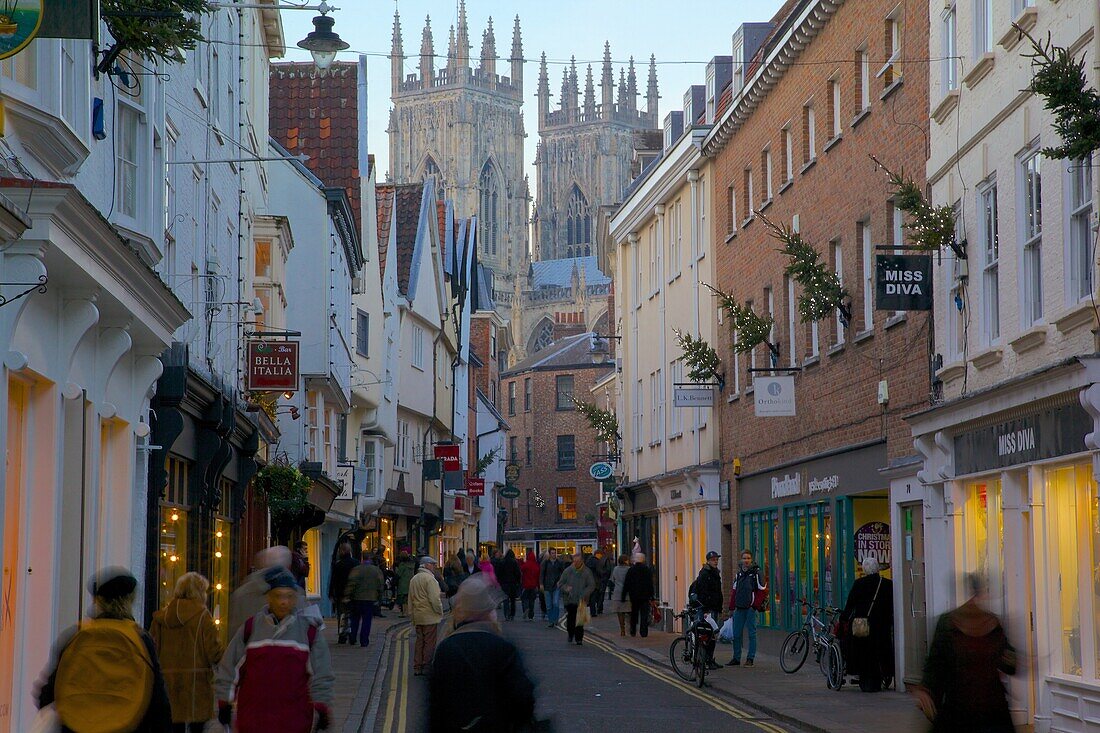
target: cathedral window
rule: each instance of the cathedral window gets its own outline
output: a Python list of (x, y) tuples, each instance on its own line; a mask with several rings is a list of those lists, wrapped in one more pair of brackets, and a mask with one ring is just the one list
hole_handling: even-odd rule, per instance
[(567, 251), (572, 258), (574, 250), (579, 257), (583, 246), (591, 242), (591, 210), (587, 200), (576, 185), (574, 185), (569, 198), (566, 214), (567, 218)]
[(483, 166), (479, 179), (479, 239), (481, 243), (481, 252), (496, 257), (500, 243), (500, 220), (501, 188), (499, 178), (491, 160)]
[(425, 161), (421, 178), (422, 181), (426, 181), (430, 178), (434, 178), (435, 182), (437, 200), (441, 201), (445, 200), (445, 188), (443, 178), (440, 170), (433, 158), (429, 156)]

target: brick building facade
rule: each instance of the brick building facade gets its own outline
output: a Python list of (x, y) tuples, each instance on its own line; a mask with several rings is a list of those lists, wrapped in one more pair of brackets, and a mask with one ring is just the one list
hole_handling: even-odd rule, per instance
[(504, 545), (515, 550), (518, 555), (530, 548), (538, 552), (551, 547), (570, 553), (578, 549), (596, 549), (600, 488), (588, 473), (595, 456), (606, 452), (606, 446), (597, 443), (594, 430), (576, 409), (570, 397), (591, 401), (593, 386), (614, 368), (609, 364), (594, 364), (591, 355), (591, 333), (584, 333), (559, 340), (537, 354), (522, 361), (501, 375), (500, 412), (510, 425), (505, 456), (509, 463), (518, 464), (520, 498), (503, 502), (508, 514)]
[[(876, 553), (888, 567), (891, 520), (889, 493), (893, 482), (912, 480), (917, 467), (913, 443), (902, 417), (929, 403), (930, 314), (877, 310), (873, 298), (876, 247), (903, 245), (902, 215), (893, 205), (887, 175), (868, 158), (873, 154), (894, 170), (904, 170), (922, 185), (927, 149), (928, 65), (900, 61), (927, 56), (928, 10), (879, 0), (845, 4), (829, 0), (791, 0), (773, 20), (773, 30), (719, 102), (718, 120), (704, 143), (704, 154), (714, 158), (712, 224), (718, 286), (775, 321), (768, 341), (778, 349), (774, 360), (766, 343), (749, 354), (734, 354), (731, 325), (720, 316), (718, 352), (722, 358), (726, 385), (720, 407), (722, 478), (731, 482), (734, 505), (724, 515), (724, 557), (734, 559), (740, 546), (753, 549), (770, 582), (771, 604), (761, 623), (790, 629), (802, 623), (800, 598), (841, 606), (865, 556)], [(787, 261), (762, 218), (797, 229), (820, 253), (850, 293), (851, 322), (832, 316), (813, 324), (802, 323), (797, 311), (798, 286), (784, 273)], [(754, 379), (793, 374), (797, 417), (755, 417)], [(782, 368), (776, 372), (749, 371), (771, 366)]]

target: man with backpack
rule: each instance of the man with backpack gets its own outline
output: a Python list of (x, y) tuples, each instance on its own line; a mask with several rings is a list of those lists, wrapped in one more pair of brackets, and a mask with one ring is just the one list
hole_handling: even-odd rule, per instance
[[(701, 569), (696, 579), (689, 588), (689, 598), (694, 595), (699, 605), (700, 612), (704, 614), (710, 613), (717, 622), (721, 617), (723, 601), (723, 596), (721, 576), (719, 568), (720, 554), (712, 549), (706, 555), (706, 562)], [(707, 663), (709, 669), (716, 670), (720, 668), (713, 658), (717, 636), (713, 635), (707, 647)]]
[(746, 549), (741, 551), (741, 561), (732, 587), (729, 605), (733, 620), (733, 657), (727, 666), (740, 666), (743, 633), (747, 627), (748, 633), (748, 650), (745, 667), (754, 667), (754, 659), (757, 648), (756, 621), (756, 614), (764, 599), (762, 592), (766, 590), (766, 584), (761, 580), (761, 568), (753, 562), (753, 553)]
[(104, 733), (118, 731), (129, 733), (162, 733), (171, 729), (172, 719), (169, 701), (152, 639), (133, 619), (132, 607), (136, 597), (137, 579), (124, 568), (106, 568), (95, 575), (88, 586), (93, 598), (92, 617), (61, 634), (37, 694), (39, 708), (54, 705), (62, 733)]
[(247, 620), (233, 638), (218, 667), (215, 683), (219, 721), (226, 726), (233, 722), (232, 699), (236, 701), (236, 732), (241, 733), (311, 733), (316, 713), (316, 730), (327, 730), (331, 721), (330, 709), (335, 677), (332, 670), (328, 647), (320, 632), (318, 619), (294, 612), (298, 597), (295, 577), (284, 568), (276, 567), (268, 570), (264, 577), (268, 585), (267, 604), (264, 610)]

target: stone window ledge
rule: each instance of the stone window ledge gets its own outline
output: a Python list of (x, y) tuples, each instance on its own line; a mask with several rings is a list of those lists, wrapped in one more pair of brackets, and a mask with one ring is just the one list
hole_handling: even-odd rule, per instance
[(800, 174), (805, 174), (809, 170), (816, 165), (817, 160), (816, 155), (803, 165), (800, 169)]
[(823, 148), (823, 151), (827, 152), (837, 144), (843, 139), (843, 135), (839, 133), (827, 140)]
[(1090, 301), (1085, 301), (1069, 308), (1052, 322), (1062, 335), (1070, 333), (1088, 325), (1099, 325), (1096, 322), (1097, 314)]
[(888, 317), (883, 327), (887, 330), (895, 326), (907, 322), (907, 312), (899, 312)]
[(992, 347), (973, 356), (969, 361), (979, 371), (989, 368), (1002, 361), (1003, 355), (1003, 349), (998, 347)]
[(962, 80), (969, 90), (975, 88), (993, 69), (995, 58), (993, 52), (987, 52), (980, 57)]
[(871, 110), (870, 105), (857, 113), (851, 122), (851, 127), (855, 128), (857, 126), (865, 119), (869, 116)]
[[(1014, 21), (1015, 24), (1025, 31), (1029, 31), (1034, 28), (1037, 22), (1038, 8), (1033, 6), (1033, 7), (1024, 8)], [(998, 43), (1007, 51), (1011, 51), (1023, 38), (1022, 34), (1013, 27), (1010, 26), (1008, 30), (1001, 38)]]
[(953, 381), (960, 378), (965, 374), (966, 366), (964, 362), (960, 361), (956, 361), (943, 367), (936, 372), (936, 376), (941, 380), (946, 383)]
[(930, 117), (938, 124), (944, 124), (949, 114), (958, 107), (960, 96), (960, 91), (956, 88), (946, 93), (940, 103), (933, 108)]
[(782, 194), (793, 185), (794, 180), (792, 176), (792, 178), (788, 179), (782, 183), (778, 190), (778, 194)]
[(874, 332), (873, 327), (862, 331), (858, 332), (853, 339), (854, 343), (859, 343), (870, 338), (874, 336)]
[(1047, 340), (1047, 327), (1043, 325), (1030, 329), (1008, 343), (1015, 353), (1021, 354), (1034, 349), (1042, 345)]
[(884, 101), (896, 92), (903, 84), (903, 78), (898, 78), (886, 87), (879, 96), (881, 101)]

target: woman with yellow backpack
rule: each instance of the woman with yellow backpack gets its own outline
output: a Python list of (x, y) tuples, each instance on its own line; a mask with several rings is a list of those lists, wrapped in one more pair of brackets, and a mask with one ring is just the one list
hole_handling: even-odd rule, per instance
[(132, 611), (137, 584), (136, 578), (124, 568), (108, 568), (97, 573), (88, 586), (94, 600), (92, 616), (60, 636), (38, 691), (38, 707), (48, 710), (52, 705), (62, 733), (162, 733), (171, 730), (171, 709), (152, 638), (134, 621)]

